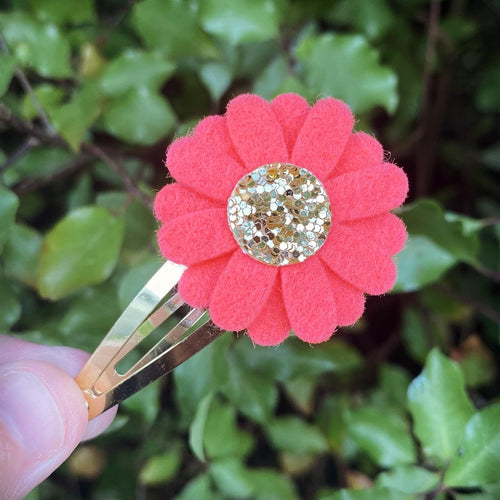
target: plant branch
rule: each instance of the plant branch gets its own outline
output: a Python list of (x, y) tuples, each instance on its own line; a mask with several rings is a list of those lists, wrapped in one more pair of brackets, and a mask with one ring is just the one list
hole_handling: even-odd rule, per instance
[[(127, 191), (142, 202), (148, 210), (152, 210), (152, 202), (151, 197), (139, 189), (136, 184), (119, 161), (97, 145), (89, 143), (83, 143), (81, 146), (81, 151), (104, 162), (114, 171), (119, 175), (123, 182)], [(45, 144), (51, 144), (63, 147), (67, 147), (67, 143), (60, 136), (47, 134), (45, 130), (38, 127), (29, 122), (24, 121), (16, 116), (4, 105), (0, 102), (0, 123), (6, 123), (16, 130), (27, 134)], [(30, 186), (20, 188), (23, 190), (28, 190), (32, 188)], [(41, 181), (37, 180), (38, 184)]]
[(62, 178), (75, 172), (90, 162), (93, 158), (87, 154), (81, 154), (62, 164), (56, 172), (50, 176), (30, 178), (23, 181), (16, 185), (13, 190), (17, 195), (21, 194), (39, 189), (57, 179)]
[(436, 285), (442, 292), (456, 300), (465, 304), (469, 305), (478, 312), (482, 314), (495, 323), (500, 324), (500, 314), (492, 307), (488, 305), (478, 301), (472, 297), (463, 295), (448, 287), (440, 284), (441, 285)]
[[(39, 117), (47, 134), (51, 135), (55, 135), (55, 132), (40, 102), (32, 88), (26, 76), (22, 70), (18, 66), (15, 71), (15, 75), (18, 80), (25, 91), (29, 96), (33, 103), (37, 111)], [(10, 54), (10, 51), (4, 38), (0, 31), (0, 50), (6, 54)]]
[(4, 163), (0, 165), (0, 174), (9, 167), (15, 163), (21, 158), (30, 150), (34, 147), (40, 144), (40, 140), (35, 137), (28, 137), (19, 148), (18, 148), (6, 159)]
[(82, 150), (87, 152), (106, 163), (109, 167), (119, 175), (123, 182), (128, 192), (132, 194), (142, 202), (148, 210), (152, 210), (152, 201), (150, 197), (139, 189), (134, 182), (121, 163), (98, 146), (94, 144), (84, 143), (82, 146)]

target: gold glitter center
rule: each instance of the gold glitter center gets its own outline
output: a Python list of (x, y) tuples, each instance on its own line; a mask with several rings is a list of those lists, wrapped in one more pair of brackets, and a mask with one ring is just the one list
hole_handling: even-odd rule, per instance
[(283, 163), (274, 163), (259, 167), (242, 178), (236, 185), (228, 201), (227, 212), (229, 225), (234, 236), (244, 252), (259, 261), (274, 266), (279, 266), (298, 263), (315, 254), (325, 241), (331, 226), (331, 206), (326, 192), (320, 181), (308, 170), (291, 164)]

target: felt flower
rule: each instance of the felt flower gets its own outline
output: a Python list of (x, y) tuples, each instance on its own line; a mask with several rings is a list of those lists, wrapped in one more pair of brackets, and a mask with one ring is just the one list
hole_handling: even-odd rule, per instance
[(245, 330), (257, 345), (277, 345), (292, 331), (304, 341), (315, 343), (327, 340), (337, 327), (351, 325), (363, 314), (365, 294), (380, 295), (391, 289), (396, 279), (396, 268), (392, 258), (405, 245), (406, 233), (404, 225), (391, 211), (405, 200), (408, 188), (407, 176), (399, 167), (385, 161), (383, 147), (369, 134), (352, 131), (354, 120), (349, 108), (341, 101), (331, 98), (320, 99), (311, 108), (302, 97), (294, 94), (283, 94), (268, 102), (258, 96), (246, 94), (229, 101), (225, 116), (210, 116), (202, 120), (191, 135), (174, 140), (167, 151), (166, 166), (177, 182), (165, 186), (156, 197), (155, 214), (162, 224), (157, 236), (163, 257), (188, 267), (179, 282), (179, 293), (192, 307), (209, 308), (212, 320), (221, 328), (233, 331)]

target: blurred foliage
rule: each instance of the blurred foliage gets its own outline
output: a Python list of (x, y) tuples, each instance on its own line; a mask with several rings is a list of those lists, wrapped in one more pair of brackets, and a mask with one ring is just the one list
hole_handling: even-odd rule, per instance
[(357, 115), (357, 128), (376, 134), (409, 175), (411, 188), (409, 202), (399, 213), (409, 229), (409, 241), (397, 259), (400, 274), (393, 294), (368, 299), (365, 317), (325, 345), (310, 347), (291, 338), (277, 349), (254, 348), (246, 336), (225, 335), (163, 379), (125, 401), (111, 429), (90, 444), (82, 444), (68, 462), (29, 496), (30, 500), (78, 498), (102, 500), (143, 498), (189, 500), (255, 499), (374, 500), (431, 499), (488, 500), (500, 498), (499, 308), (500, 252), (500, 66), (498, 32), (500, 5), (496, 0), (332, 0), (101, 0), (0, 0), (0, 328), (29, 340), (93, 350), (124, 306), (161, 264), (155, 241), (156, 224), (150, 211), (154, 194), (166, 180), (161, 158), (172, 137), (186, 133), (204, 115), (223, 112), (230, 97), (251, 90), (269, 99), (284, 91), (299, 92), (311, 101), (328, 94), (345, 99)]

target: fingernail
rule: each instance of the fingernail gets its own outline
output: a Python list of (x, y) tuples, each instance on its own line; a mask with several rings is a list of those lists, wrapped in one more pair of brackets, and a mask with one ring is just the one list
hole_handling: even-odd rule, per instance
[(44, 456), (52, 450), (56, 449), (63, 445), (65, 432), (62, 418), (57, 404), (47, 386), (33, 373), (21, 370), (10, 365), (4, 365), (0, 372), (0, 420), (15, 441), (28, 452)]

